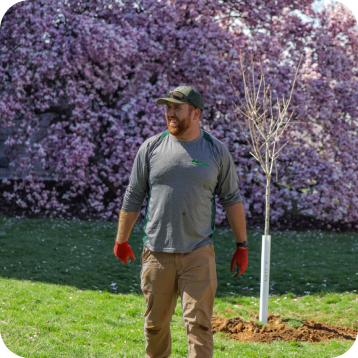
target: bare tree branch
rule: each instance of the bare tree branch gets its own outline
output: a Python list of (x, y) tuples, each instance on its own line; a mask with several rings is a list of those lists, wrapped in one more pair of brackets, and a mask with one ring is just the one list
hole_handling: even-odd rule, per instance
[(296, 137), (295, 135), (293, 136), (288, 140), (287, 141), (287, 142), (283, 144), (283, 145), (277, 152), (274, 157), (274, 161), (275, 160), (278, 158), (279, 154), (284, 147), (294, 138)]
[[(233, 101), (233, 106), (235, 117), (246, 140), (251, 148), (250, 154), (257, 160), (267, 177), (266, 192), (266, 204), (265, 235), (268, 235), (269, 230), (270, 192), (270, 182), (274, 164), (276, 169), (276, 182), (278, 182), (278, 173), (276, 161), (284, 147), (296, 136), (294, 135), (281, 146), (278, 149), (278, 143), (290, 124), (293, 124), (291, 120), (295, 111), (289, 112), (289, 108), (292, 98), (295, 85), (299, 76), (299, 70), (303, 55), (302, 55), (298, 64), (289, 94), (287, 100), (283, 94), (281, 100), (278, 96), (274, 105), (272, 99), (272, 90), (270, 84), (266, 85), (265, 77), (261, 61), (259, 64), (260, 72), (257, 77), (258, 81), (257, 85), (253, 55), (251, 51), (251, 68), (249, 68), (251, 74), (246, 72), (243, 62), (243, 57), (240, 53), (240, 66), (244, 89), (245, 105), (241, 99), (239, 92), (234, 86), (231, 75), (229, 78), (239, 102), (239, 106)], [(235, 112), (237, 110), (243, 115), (244, 125)]]

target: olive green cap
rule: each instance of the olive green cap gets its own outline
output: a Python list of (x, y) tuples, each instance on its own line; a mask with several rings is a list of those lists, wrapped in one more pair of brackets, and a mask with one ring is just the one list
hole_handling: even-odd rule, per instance
[[(189, 86), (180, 86), (171, 91), (170, 90), (166, 97), (157, 99), (155, 104), (162, 105), (166, 105), (168, 102), (175, 103), (189, 104), (195, 106), (193, 107), (199, 108), (202, 112), (204, 109), (204, 103), (202, 97), (198, 91), (194, 88)], [(174, 92), (179, 92), (185, 96), (185, 97), (180, 98), (176, 96)]]

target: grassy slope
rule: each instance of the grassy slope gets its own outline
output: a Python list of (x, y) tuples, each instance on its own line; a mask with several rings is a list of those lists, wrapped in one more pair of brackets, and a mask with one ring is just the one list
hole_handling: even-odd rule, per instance
[[(142, 247), (140, 228), (136, 229), (131, 238), (131, 245), (138, 260), (128, 266), (121, 264), (112, 254), (116, 223), (75, 222), (56, 220), (31, 220), (0, 217), (0, 329), (4, 342), (15, 353), (24, 357), (144, 357), (143, 323), (144, 301), (140, 291), (139, 273), (140, 269), (139, 258)], [(311, 319), (358, 328), (357, 288), (358, 284), (358, 266), (356, 256), (358, 249), (358, 235), (350, 233), (341, 234), (308, 232), (282, 232), (272, 233), (271, 297), (269, 307), (270, 312), (287, 317)], [(229, 270), (229, 265), (234, 247), (232, 233), (227, 230), (216, 230), (215, 241), (219, 285), (215, 305), (215, 315), (228, 317), (240, 315), (247, 319), (258, 313), (259, 299), (261, 233), (249, 231), (250, 248), (249, 267), (242, 278), (234, 280)], [(254, 357), (336, 357), (349, 349), (353, 343), (335, 341), (317, 344), (276, 342), (272, 344), (247, 343), (235, 342), (221, 334), (215, 336), (215, 357), (237, 356)], [(172, 325), (173, 330), (173, 357), (187, 357), (187, 352), (185, 332), (182, 323), (180, 303), (178, 304)]]

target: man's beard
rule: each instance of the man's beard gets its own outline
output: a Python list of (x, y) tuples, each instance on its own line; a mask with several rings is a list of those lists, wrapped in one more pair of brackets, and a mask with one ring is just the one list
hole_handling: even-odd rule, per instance
[(189, 127), (190, 129), (190, 121), (189, 117), (179, 120), (179, 119), (175, 117), (171, 117), (171, 119), (175, 119), (177, 121), (177, 125), (176, 126), (172, 126), (170, 123), (170, 119), (166, 118), (167, 125), (168, 127), (169, 133), (175, 136), (181, 136)]

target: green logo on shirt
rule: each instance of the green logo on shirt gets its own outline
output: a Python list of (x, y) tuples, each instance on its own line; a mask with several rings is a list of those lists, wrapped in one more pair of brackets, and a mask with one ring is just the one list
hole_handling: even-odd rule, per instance
[(201, 165), (209, 167), (209, 165), (207, 163), (196, 160), (198, 159), (193, 159), (192, 164), (197, 165)]

